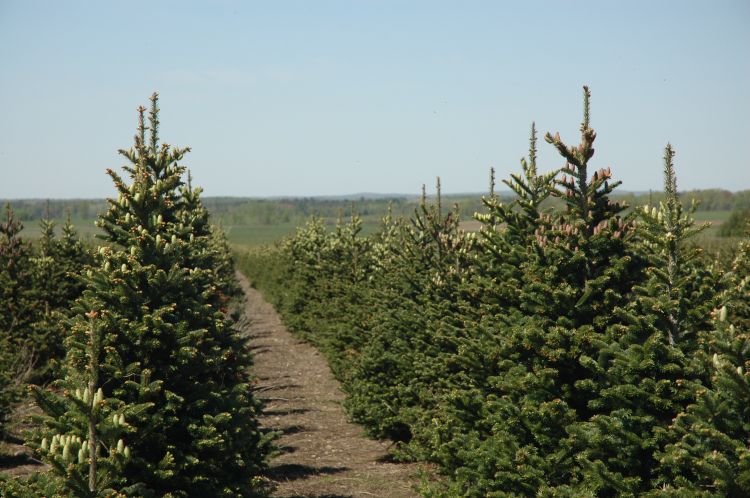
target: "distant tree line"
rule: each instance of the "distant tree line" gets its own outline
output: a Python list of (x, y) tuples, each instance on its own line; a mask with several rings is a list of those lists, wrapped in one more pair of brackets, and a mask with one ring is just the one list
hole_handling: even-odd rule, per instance
[[(407, 216), (419, 206), (418, 196), (410, 197), (401, 196), (369, 198), (361, 196), (350, 199), (299, 198), (259, 199), (245, 198), (205, 197), (204, 203), (216, 222), (223, 225), (261, 225), (300, 224), (313, 215), (330, 221), (355, 212), (366, 220), (378, 220), (389, 211), (397, 216)], [(40, 200), (8, 200), (18, 219), (27, 222), (46, 218), (62, 220), (69, 216), (75, 220), (87, 220), (95, 218), (106, 209), (106, 202), (102, 200)], [(717, 189), (682, 191), (678, 198), (687, 206), (695, 200), (698, 204), (697, 211), (737, 211), (750, 210), (750, 190), (735, 192)], [(443, 195), (443, 208), (446, 213), (456, 204), (463, 217), (469, 217), (483, 208), (479, 195)], [(664, 194), (660, 192), (627, 193), (613, 194), (612, 198), (632, 205), (654, 204), (664, 200)], [(515, 194), (511, 191), (495, 193), (505, 201), (511, 201)], [(548, 203), (562, 205), (558, 199), (550, 199)]]

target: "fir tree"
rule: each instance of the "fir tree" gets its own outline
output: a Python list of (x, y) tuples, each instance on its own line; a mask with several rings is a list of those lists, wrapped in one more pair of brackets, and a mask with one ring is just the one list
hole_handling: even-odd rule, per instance
[(23, 226), (21, 222), (17, 220), (9, 204), (6, 204), (4, 220), (0, 224), (0, 284), (0, 333), (5, 335), (15, 347), (29, 347), (24, 338), (30, 325), (35, 319), (37, 312), (34, 296), (32, 276), (32, 269), (30, 261), (31, 253), (29, 245), (20, 236)]
[[(41, 419), (46, 426), (37, 433), (33, 444), (39, 457), (50, 465), (57, 477), (54, 484), (62, 495), (82, 498), (112, 496), (153, 496), (153, 492), (140, 483), (134, 483), (126, 478), (124, 467), (131, 454), (131, 449), (123, 440), (131, 438), (135, 431), (126, 419), (149, 408), (151, 403), (127, 406), (124, 401), (104, 395), (104, 388), (109, 387), (107, 374), (112, 374), (121, 363), (112, 344), (119, 326), (116, 315), (105, 309), (92, 292), (77, 302), (78, 314), (72, 325), (70, 338), (67, 344), (68, 354), (65, 378), (55, 382), (52, 389), (33, 388), (34, 397), (46, 415)], [(43, 490), (30, 483), (26, 495), (42, 495)], [(137, 365), (129, 365), (127, 369), (134, 373)], [(111, 265), (106, 259), (101, 266)], [(96, 278), (90, 269), (92, 279)]]
[(57, 238), (55, 232), (55, 223), (46, 216), (40, 223), (41, 236), (35, 245), (35, 254), (31, 260), (34, 295), (39, 311), (37, 319), (30, 326), (27, 337), (33, 349), (36, 362), (33, 381), (42, 382), (50, 380), (64, 356), (63, 339), (65, 332), (65, 320), (70, 314), (70, 306), (83, 292), (83, 280), (80, 276), (81, 270), (93, 261), (91, 253), (82, 243), (68, 218), (62, 229), (61, 237)]
[(706, 388), (698, 385), (698, 400), (677, 416), (666, 435), (673, 442), (660, 454), (662, 488), (652, 493), (656, 496), (744, 497), (750, 495), (750, 450), (747, 443), (750, 436), (750, 346), (750, 244), (746, 239), (741, 244), (737, 257), (727, 278), (727, 288), (721, 297), (724, 303), (714, 314), (715, 330), (707, 336), (712, 360), (706, 362), (711, 374)]
[[(106, 320), (99, 347), (101, 364), (97, 377), (89, 373), (87, 380), (101, 386), (108, 400), (125, 410), (131, 457), (124, 462), (117, 478), (122, 491), (141, 486), (155, 496), (211, 496), (234, 497), (257, 496), (264, 493), (260, 475), (268, 445), (257, 424), (258, 403), (253, 397), (248, 369), (251, 363), (246, 343), (222, 310), (225, 302), (220, 290), (221, 282), (211, 265), (218, 256), (211, 246), (207, 215), (199, 202), (197, 190), (183, 189), (182, 175), (186, 169), (178, 163), (188, 150), (159, 143), (157, 94), (153, 94), (147, 127), (144, 107), (139, 109), (139, 121), (134, 148), (119, 151), (132, 163), (124, 168), (130, 178), (129, 185), (113, 170), (107, 170), (117, 189), (118, 199), (108, 199), (109, 209), (98, 219), (106, 245), (98, 248), (99, 267), (91, 271), (76, 320), (81, 321), (81, 313), (94, 313)], [(89, 330), (80, 326), (72, 328), (66, 362), (66, 383), (76, 381), (87, 356)], [(47, 413), (61, 424), (70, 424), (73, 417), (47, 404)]]
[[(617, 186), (609, 168), (591, 170), (596, 134), (590, 124), (590, 92), (584, 86), (584, 114), (579, 145), (567, 146), (557, 134), (544, 136), (565, 159), (565, 167), (545, 173), (538, 172), (535, 126), (532, 130), (528, 159), (522, 160), (522, 171), (505, 182), (517, 197), (502, 203), (496, 193), (493, 170), (479, 234), (464, 236), (458, 228), (457, 217), (423, 201), (409, 224), (386, 219), (380, 233), (356, 257), (344, 229), (328, 234), (320, 221), (307, 226), (278, 250), (258, 253), (255, 273), (272, 291), (288, 324), (327, 352), (343, 375), (347, 411), (373, 435), (398, 440), (396, 456), (434, 462), (447, 478), (422, 489), (426, 496), (606, 496), (671, 495), (745, 496), (747, 476), (745, 401), (747, 358), (744, 317), (748, 312), (747, 246), (728, 274), (691, 243), (699, 229), (679, 201), (671, 146), (664, 155), (665, 191), (660, 204), (628, 212), (625, 204), (611, 200)], [(368, 260), (365, 278), (351, 279), (354, 258)], [(726, 306), (713, 333), (710, 311), (722, 303)], [(706, 362), (708, 347), (717, 356), (713, 368)]]
[(679, 342), (696, 342), (695, 332), (700, 329), (695, 322), (706, 316), (704, 310), (696, 308), (696, 304), (701, 303), (705, 306), (710, 306), (710, 296), (700, 284), (707, 279), (706, 272), (699, 272), (701, 250), (694, 247), (685, 247), (688, 240), (707, 227), (707, 224), (696, 228), (692, 216), (697, 207), (695, 201), (687, 213), (683, 213), (682, 205), (679, 199), (673, 161), (675, 152), (669, 143), (665, 149), (664, 162), (665, 201), (658, 208), (654, 206), (644, 206), (641, 214), (642, 226), (638, 233), (644, 240), (644, 248), (650, 255), (652, 262), (650, 270), (655, 281), (650, 291), (642, 290), (658, 301), (651, 304), (652, 309), (657, 313), (661, 328), (665, 333), (670, 346), (674, 346)]
[(5, 218), (0, 224), (0, 439), (6, 435), (14, 404), (20, 399), (23, 385), (30, 375), (33, 362), (32, 346), (27, 336), (37, 310), (35, 304), (29, 245), (19, 237), (23, 226), (16, 218), (9, 204), (5, 207)]
[(664, 200), (659, 207), (645, 206), (639, 210), (640, 222), (632, 241), (648, 263), (645, 283), (635, 286), (631, 302), (617, 310), (617, 322), (609, 327), (607, 346), (602, 349), (596, 363), (605, 378), (597, 399), (590, 401), (590, 407), (597, 413), (589, 420), (573, 429), (582, 448), (579, 460), (585, 465), (584, 478), (587, 487), (601, 494), (613, 493), (638, 495), (653, 488), (658, 469), (656, 455), (666, 443), (663, 431), (693, 397), (691, 385), (702, 376), (702, 367), (694, 359), (699, 353), (698, 331), (706, 330), (717, 283), (700, 258), (700, 251), (689, 246), (690, 238), (704, 228), (695, 226), (691, 216), (695, 206), (685, 214), (679, 200), (673, 161), (674, 151), (668, 144), (664, 158)]
[(327, 258), (328, 268), (324, 291), (329, 297), (323, 303), (331, 311), (320, 332), (323, 336), (320, 343), (324, 351), (329, 351), (329, 362), (335, 375), (343, 380), (349, 377), (348, 370), (353, 358), (357, 356), (362, 346), (367, 340), (367, 334), (362, 332), (370, 314), (364, 305), (368, 293), (367, 284), (371, 275), (371, 264), (370, 241), (361, 236), (362, 219), (353, 212), (347, 222), (340, 218), (330, 238)]
[(424, 409), (434, 400), (434, 392), (445, 388), (449, 381), (442, 363), (436, 359), (443, 351), (449, 353), (456, 348), (450, 337), (431, 333), (429, 322), (449, 315), (454, 292), (466, 265), (469, 242), (460, 230), (457, 210), (442, 212), (439, 180), (436, 202), (428, 205), (423, 189), (422, 201), (411, 220), (411, 226), (403, 225), (399, 233), (386, 235), (393, 243), (388, 256), (382, 260), (375, 287), (369, 321), (372, 325), (366, 332), (366, 343), (352, 368), (352, 375), (345, 387), (349, 396), (345, 405), (353, 418), (364, 424), (370, 434), (406, 442), (413, 436), (414, 409)]
[(459, 342), (453, 354), (443, 355), (440, 359), (451, 373), (453, 386), (438, 394), (439, 400), (432, 409), (424, 410), (414, 428), (415, 438), (409, 449), (420, 458), (435, 461), (450, 471), (455, 469), (468, 479), (469, 468), (478, 469), (473, 452), (491, 430), (486, 424), (488, 417), (485, 400), (492, 394), (491, 380), (506, 371), (503, 363), (502, 330), (510, 324), (508, 312), (519, 306), (518, 291), (523, 279), (523, 266), (544, 214), (549, 214), (551, 208), (541, 207), (554, 191), (553, 181), (556, 172), (539, 174), (537, 168), (536, 128), (532, 123), (528, 158), (521, 159), (522, 173), (503, 181), (517, 196), (509, 203), (503, 203), (495, 193), (494, 168), (490, 174), (489, 194), (481, 199), (488, 212), (474, 214), (482, 225), (470, 256), (471, 265), (457, 291), (458, 308), (453, 319), (440, 319), (433, 321), (431, 334), (455, 337)]
[[(503, 294), (508, 301), (494, 308), (495, 320), (480, 319), (477, 333), (466, 335), (486, 338), (482, 347), (473, 347), (476, 356), (471, 363), (492, 365), (494, 369), (476, 388), (447, 400), (449, 409), (433, 423), (433, 447), (438, 448), (446, 439), (454, 441), (455, 452), (437, 450), (436, 458), (455, 479), (444, 495), (484, 496), (503, 493), (525, 495), (579, 495), (589, 493), (583, 480), (583, 469), (575, 457), (579, 449), (578, 437), (571, 428), (596, 414), (589, 405), (601, 387), (601, 368), (597, 362), (600, 350), (606, 345), (607, 327), (619, 321), (614, 312), (625, 303), (634, 283), (639, 282), (642, 263), (629, 251), (625, 241), (632, 231), (632, 224), (620, 215), (625, 206), (612, 202), (608, 197), (620, 182), (611, 182), (611, 171), (602, 169), (589, 176), (588, 170), (596, 134), (590, 126), (588, 89), (584, 87), (584, 118), (581, 128), (581, 143), (573, 148), (564, 144), (558, 135), (545, 137), (567, 161), (561, 179), (555, 181), (563, 191), (541, 181), (541, 194), (547, 190), (564, 201), (564, 210), (539, 213), (537, 221), (520, 211), (516, 228), (505, 231), (519, 242), (504, 242), (512, 253), (495, 252), (497, 259), (509, 258), (512, 263), (508, 289)], [(469, 431), (453, 430), (455, 419), (471, 425)], [(523, 181), (527, 183), (535, 176), (529, 171)], [(502, 287), (502, 272), (495, 279)]]

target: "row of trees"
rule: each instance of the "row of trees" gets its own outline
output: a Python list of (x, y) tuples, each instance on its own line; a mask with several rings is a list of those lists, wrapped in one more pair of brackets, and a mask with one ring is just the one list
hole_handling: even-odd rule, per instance
[(88, 220), (95, 219), (100, 212), (106, 208), (106, 202), (100, 199), (55, 199), (51, 200), (31, 199), (16, 199), (7, 201), (15, 213), (16, 217), (21, 220), (60, 219), (71, 218), (76, 221), (81, 220)]
[(443, 208), (439, 191), (435, 203), (422, 202), (410, 220), (386, 217), (377, 235), (359, 238), (360, 220), (355, 216), (329, 233), (315, 219), (278, 247), (248, 253), (243, 263), (252, 280), (276, 305), (291, 329), (323, 349), (347, 393), (347, 411), (374, 436), (396, 440), (398, 458), (435, 462), (447, 479), (424, 487), (425, 496), (750, 496), (750, 393), (748, 325), (750, 296), (749, 240), (742, 242), (730, 267), (725, 267), (690, 242), (700, 230), (679, 200), (672, 146), (665, 147), (663, 201), (632, 210), (612, 197), (619, 184), (609, 168), (591, 171), (596, 134), (590, 125), (588, 88), (584, 88), (584, 114), (579, 145), (569, 146), (557, 134), (544, 136), (566, 161), (562, 169), (541, 173), (537, 166), (537, 135), (532, 126), (529, 154), (520, 171), (504, 182), (517, 196), (505, 203), (495, 193), (494, 173), (483, 211), (475, 216), (482, 226), (478, 233), (462, 233), (456, 211)]
[(200, 198), (201, 190), (184, 181), (186, 169), (179, 163), (188, 150), (159, 143), (157, 94), (153, 95), (149, 112), (139, 107), (139, 123), (133, 148), (119, 151), (129, 162), (126, 179), (109, 169), (117, 194), (97, 223), (105, 235), (89, 264), (70, 269), (67, 274), (76, 273), (83, 288), (68, 318), (61, 321), (65, 356), (56, 380), (47, 387), (31, 386), (32, 395), (44, 413), (27, 442), (38, 458), (48, 464), (54, 473), (4, 482), (2, 496), (33, 496), (246, 497), (267, 495), (268, 485), (260, 475), (270, 448), (271, 435), (263, 433), (256, 422), (260, 407), (252, 392), (251, 360), (245, 339), (236, 328), (232, 300), (239, 293), (228, 247), (221, 233), (210, 225), (208, 214)]
[(33, 246), (22, 238), (23, 226), (10, 207), (6, 206), (3, 219), (0, 223), (0, 440), (8, 437), (9, 421), (13, 405), (23, 397), (22, 387), (27, 381), (46, 382), (59, 373), (59, 363), (64, 355), (63, 349), (64, 321), (69, 314), (69, 306), (82, 293), (83, 285), (72, 274), (80, 268), (93, 261), (91, 253), (78, 237), (69, 220), (62, 228), (61, 235), (57, 236), (54, 224), (48, 217), (42, 218), (40, 228), (41, 236)]

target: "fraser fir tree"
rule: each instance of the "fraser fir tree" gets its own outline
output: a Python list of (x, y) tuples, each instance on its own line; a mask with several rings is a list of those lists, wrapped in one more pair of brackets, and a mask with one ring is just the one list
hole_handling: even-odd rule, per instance
[[(482, 202), (487, 208), (487, 213), (477, 214), (476, 219), (483, 223), (481, 235), (488, 240), (487, 249), (490, 253), (499, 251), (498, 244), (504, 245), (518, 243), (523, 246), (528, 237), (534, 234), (539, 224), (540, 216), (543, 210), (542, 205), (553, 193), (553, 181), (559, 171), (557, 170), (542, 174), (538, 173), (537, 162), (537, 135), (535, 123), (532, 123), (530, 135), (529, 156), (521, 159), (522, 174), (511, 174), (510, 179), (502, 181), (515, 194), (515, 198), (508, 204), (504, 204), (494, 192), (495, 182), (493, 168), (490, 183), (490, 195), (482, 198)], [(499, 232), (500, 224), (504, 224), (505, 230)], [(497, 258), (504, 262), (506, 258)]]
[(727, 287), (721, 298), (725, 303), (714, 312), (715, 330), (706, 336), (709, 343), (710, 360), (706, 362), (710, 372), (710, 380), (705, 387), (698, 385), (698, 399), (677, 416), (666, 435), (672, 441), (660, 455), (662, 487), (652, 495), (659, 496), (743, 497), (750, 495), (750, 450), (746, 442), (750, 439), (750, 349), (750, 244), (746, 239), (741, 245), (726, 282)]
[(52, 306), (59, 308), (66, 307), (81, 295), (85, 286), (84, 281), (80, 274), (85, 266), (92, 264), (94, 260), (92, 252), (82, 240), (72, 223), (69, 214), (62, 226), (60, 236), (54, 239), (52, 246), (45, 250), (45, 255), (53, 258), (57, 267), (54, 272), (54, 279), (49, 285), (54, 285), (58, 288), (56, 300), (51, 302)]
[[(260, 406), (251, 393), (250, 358), (245, 342), (223, 310), (226, 301), (221, 294), (221, 279), (212, 265), (220, 257), (212, 247), (206, 213), (200, 202), (198, 189), (185, 188), (181, 178), (186, 169), (178, 163), (188, 150), (159, 143), (157, 94), (153, 95), (147, 123), (144, 108), (139, 108), (139, 122), (133, 149), (119, 151), (131, 162), (124, 168), (130, 179), (128, 184), (113, 170), (107, 170), (118, 192), (118, 199), (109, 199), (109, 210), (98, 219), (106, 245), (97, 252), (100, 266), (91, 273), (77, 319), (80, 323), (82, 313), (96, 314), (105, 321), (98, 350), (102, 359), (98, 377), (89, 372), (86, 382), (101, 385), (105, 398), (124, 413), (131, 456), (118, 467), (115, 481), (125, 494), (139, 486), (141, 495), (243, 497), (263, 495), (265, 486), (259, 476), (268, 448), (267, 439), (259, 430), (256, 417)], [(75, 383), (85, 359), (90, 333), (82, 327), (73, 328), (66, 363), (66, 382)], [(71, 416), (48, 404), (48, 413), (60, 424), (70, 424)], [(105, 438), (109, 428), (102, 425), (101, 434)]]
[(16, 218), (9, 204), (5, 206), (5, 215), (0, 225), (0, 438), (5, 437), (14, 404), (20, 399), (23, 385), (30, 374), (33, 361), (31, 345), (26, 336), (33, 321), (36, 309), (33, 291), (31, 257), (29, 245), (19, 237), (23, 226)]
[[(341, 380), (348, 376), (347, 369), (366, 337), (361, 333), (363, 322), (369, 314), (363, 304), (372, 270), (372, 255), (370, 251), (370, 241), (361, 236), (362, 219), (353, 213), (346, 223), (341, 216), (333, 231), (329, 233), (320, 219), (313, 218), (282, 244), (273, 264), (282, 268), (273, 278), (273, 284), (276, 288), (269, 296), (281, 311), (290, 330), (314, 344), (326, 355), (334, 374)], [(256, 285), (268, 285), (258, 273), (269, 266), (265, 261), (257, 259), (256, 255), (252, 266), (253, 280)]]
[(700, 251), (689, 246), (690, 237), (699, 232), (691, 217), (692, 211), (684, 212), (678, 197), (672, 147), (667, 145), (664, 158), (664, 201), (657, 207), (646, 206), (639, 210), (639, 226), (631, 242), (648, 262), (644, 284), (636, 285), (631, 301), (617, 311), (617, 322), (609, 328), (607, 346), (600, 352), (598, 364), (605, 380), (597, 398), (589, 403), (596, 415), (573, 430), (583, 449), (579, 457), (585, 468), (584, 479), (588, 487), (598, 493), (641, 494), (653, 488), (658, 469), (656, 455), (666, 444), (664, 430), (693, 397), (692, 384), (701, 377), (703, 370), (695, 358), (701, 356), (697, 334), (710, 326), (706, 319), (710, 314), (718, 283), (700, 259)]
[[(664, 167), (665, 201), (658, 207), (645, 205), (640, 214), (642, 226), (638, 233), (643, 238), (645, 251), (650, 253), (651, 261), (650, 271), (655, 281), (650, 291), (643, 289), (644, 293), (649, 294), (658, 301), (651, 304), (651, 308), (657, 313), (661, 329), (665, 332), (669, 346), (674, 346), (679, 342), (696, 343), (695, 332), (703, 328), (695, 325), (704, 321), (706, 315), (705, 308), (711, 306), (710, 299), (712, 294), (707, 294), (704, 283), (709, 275), (707, 271), (699, 271), (701, 249), (693, 247), (685, 247), (685, 243), (708, 225), (696, 227), (692, 217), (698, 205), (694, 202), (687, 213), (683, 213), (683, 208), (679, 199), (673, 161), (675, 152), (669, 143), (665, 149)], [(699, 304), (703, 304), (703, 308), (695, 308)]]
[(363, 333), (369, 315), (364, 304), (368, 294), (367, 284), (372, 270), (370, 247), (370, 240), (361, 236), (362, 220), (353, 210), (347, 222), (340, 218), (330, 238), (328, 249), (328, 269), (324, 273), (328, 275), (323, 291), (328, 298), (324, 302), (333, 312), (326, 321), (321, 332), (324, 337), (319, 341), (324, 351), (330, 351), (329, 362), (333, 371), (339, 378), (346, 379), (349, 375), (349, 366), (367, 340), (367, 334)]
[(31, 251), (28, 243), (21, 238), (20, 233), (24, 226), (15, 216), (9, 204), (5, 208), (5, 215), (0, 225), (0, 284), (0, 333), (10, 340), (14, 347), (18, 348), (29, 347), (25, 338), (27, 331), (37, 314), (32, 278)]
[[(31, 482), (26, 490), (26, 495), (44, 496), (50, 486), (63, 496), (88, 497), (135, 496), (153, 496), (153, 492), (140, 483), (134, 483), (126, 478), (124, 467), (131, 456), (131, 448), (124, 442), (133, 436), (135, 429), (126, 422), (127, 418), (148, 409), (151, 404), (127, 405), (121, 400), (104, 395), (104, 386), (108, 387), (108, 374), (117, 374), (117, 368), (122, 366), (112, 343), (120, 325), (117, 315), (104, 308), (93, 292), (88, 292), (77, 304), (78, 314), (72, 324), (71, 333), (66, 345), (68, 352), (65, 378), (55, 382), (52, 389), (33, 388), (34, 397), (46, 416), (41, 418), (46, 426), (37, 432), (33, 445), (39, 457), (52, 468), (57, 477), (45, 490)], [(133, 378), (137, 365), (128, 365)], [(101, 265), (105, 267), (111, 264), (104, 256)], [(90, 279), (97, 279), (90, 268)]]
[[(448, 401), (449, 409), (433, 423), (433, 447), (438, 449), (445, 439), (455, 439), (455, 453), (437, 451), (436, 457), (455, 482), (441, 493), (447, 496), (523, 495), (579, 495), (589, 493), (582, 481), (583, 469), (576, 458), (578, 447), (577, 435), (569, 429), (596, 414), (589, 405), (601, 387), (599, 352), (606, 344), (606, 328), (617, 322), (616, 309), (626, 303), (629, 292), (640, 277), (641, 263), (631, 254), (624, 240), (632, 231), (631, 223), (619, 215), (625, 207), (612, 202), (608, 196), (620, 182), (611, 182), (610, 170), (588, 171), (596, 134), (590, 126), (588, 89), (584, 87), (584, 118), (581, 128), (581, 143), (573, 148), (564, 144), (558, 135), (547, 134), (546, 140), (554, 145), (566, 160), (563, 177), (555, 182), (564, 190), (543, 184), (542, 191), (563, 199), (563, 210), (539, 213), (537, 221), (519, 214), (517, 228), (506, 230), (507, 237), (515, 237), (519, 242), (504, 242), (513, 252), (507, 256), (498, 250), (496, 258), (514, 258), (517, 262), (509, 275), (514, 290), (508, 289), (504, 306), (494, 308), (496, 320), (479, 319), (478, 332), (467, 336), (487, 337), (483, 347), (471, 348), (482, 353), (471, 363), (493, 365), (495, 370), (473, 390)], [(467, 431), (451, 429), (455, 419), (473, 426)], [(502, 286), (502, 274), (495, 280)], [(534, 177), (528, 172), (524, 181)]]
[(292, 332), (305, 337), (317, 329), (317, 324), (324, 318), (319, 314), (325, 310), (318, 306), (322, 300), (317, 297), (324, 286), (324, 280), (332, 277), (324, 273), (329, 238), (324, 224), (320, 218), (312, 217), (308, 222), (296, 230), (294, 236), (284, 241), (279, 254), (283, 260), (282, 265), (285, 269), (277, 276), (276, 284), (280, 286), (274, 300), (284, 317), (286, 324)]
[[(495, 175), (491, 169), (489, 194), (481, 199), (488, 212), (474, 214), (482, 224), (470, 255), (471, 266), (457, 289), (458, 310), (453, 320), (435, 320), (431, 326), (443, 330), (441, 334), (455, 337), (460, 343), (453, 353), (440, 358), (450, 372), (452, 387), (441, 392), (433, 408), (424, 410), (414, 429), (415, 437), (409, 449), (420, 458), (435, 461), (450, 472), (456, 471), (464, 475), (459, 481), (470, 478), (467, 473), (480, 468), (472, 453), (491, 430), (485, 423), (488, 417), (485, 400), (491, 393), (491, 380), (505, 371), (503, 363), (502, 331), (509, 323), (509, 312), (518, 307), (518, 289), (523, 280), (523, 266), (541, 220), (541, 214), (552, 210), (542, 206), (554, 190), (553, 180), (556, 172), (539, 174), (537, 170), (536, 128), (532, 123), (528, 158), (521, 159), (522, 174), (514, 174), (504, 182), (517, 196), (507, 204), (495, 194)], [(458, 487), (446, 493), (458, 493)]]
[(464, 271), (470, 243), (459, 228), (459, 218), (456, 210), (442, 213), (440, 184), (438, 179), (436, 202), (428, 205), (423, 188), (422, 200), (411, 220), (411, 226), (404, 225), (396, 237), (388, 236), (392, 241), (391, 255), (381, 260), (382, 264), (374, 291), (372, 313), (366, 343), (356, 360), (346, 389), (349, 396), (345, 405), (353, 418), (362, 423), (372, 435), (406, 442), (413, 436), (414, 408), (424, 409), (434, 398), (434, 391), (444, 389), (448, 380), (444, 370), (445, 364), (436, 359), (443, 352), (450, 354), (455, 346), (449, 336), (431, 333), (430, 320), (451, 316), (450, 309), (456, 285)]
[(221, 302), (225, 304), (232, 298), (241, 295), (241, 291), (236, 281), (234, 270), (234, 264), (226, 238), (222, 230), (218, 227), (211, 224), (209, 220), (209, 214), (202, 202), (200, 196), (203, 191), (201, 187), (192, 187), (192, 175), (188, 171), (188, 181), (179, 188), (182, 203), (180, 213), (180, 222), (184, 225), (192, 226), (193, 241), (194, 247), (190, 254), (194, 260), (186, 262), (187, 266), (196, 266), (213, 270), (215, 282), (214, 283), (218, 290), (216, 297)]
[(85, 266), (94, 261), (90, 251), (83, 245), (71, 223), (69, 217), (63, 226), (60, 238), (56, 237), (54, 222), (45, 216), (40, 223), (41, 236), (35, 245), (34, 256), (31, 260), (33, 287), (39, 313), (36, 319), (29, 329), (27, 338), (32, 345), (36, 364), (32, 381), (37, 382), (45, 382), (51, 379), (64, 356), (63, 339), (65, 332), (65, 320), (70, 314), (70, 305), (81, 295), (84, 285), (80, 273)]

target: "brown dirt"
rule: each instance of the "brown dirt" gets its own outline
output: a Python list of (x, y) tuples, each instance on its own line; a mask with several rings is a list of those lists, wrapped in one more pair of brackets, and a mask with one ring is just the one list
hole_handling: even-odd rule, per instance
[(16, 407), (12, 417), (15, 423), (11, 424), (9, 437), (4, 441), (0, 441), (0, 474), (16, 477), (23, 477), (38, 471), (45, 471), (48, 467), (33, 457), (33, 452), (27, 447), (23, 445), (24, 432), (31, 428), (30, 421), (31, 415), (40, 415), (40, 410), (30, 399)]
[(368, 439), (360, 426), (348, 422), (341, 406), (344, 395), (321, 354), (311, 346), (293, 337), (282, 324), (279, 315), (257, 290), (251, 288), (244, 276), (238, 276), (247, 296), (245, 314), (251, 323), (247, 326), (255, 361), (254, 372), (258, 379), (256, 395), (266, 403), (260, 422), (264, 427), (280, 431), (282, 435), (276, 442), (282, 453), (272, 460), (269, 477), (278, 484), (274, 497), (321, 498), (377, 497), (390, 498), (403, 498), (419, 496), (414, 489), (419, 480), (416, 476), (420, 469), (417, 465), (388, 462), (388, 443)]

